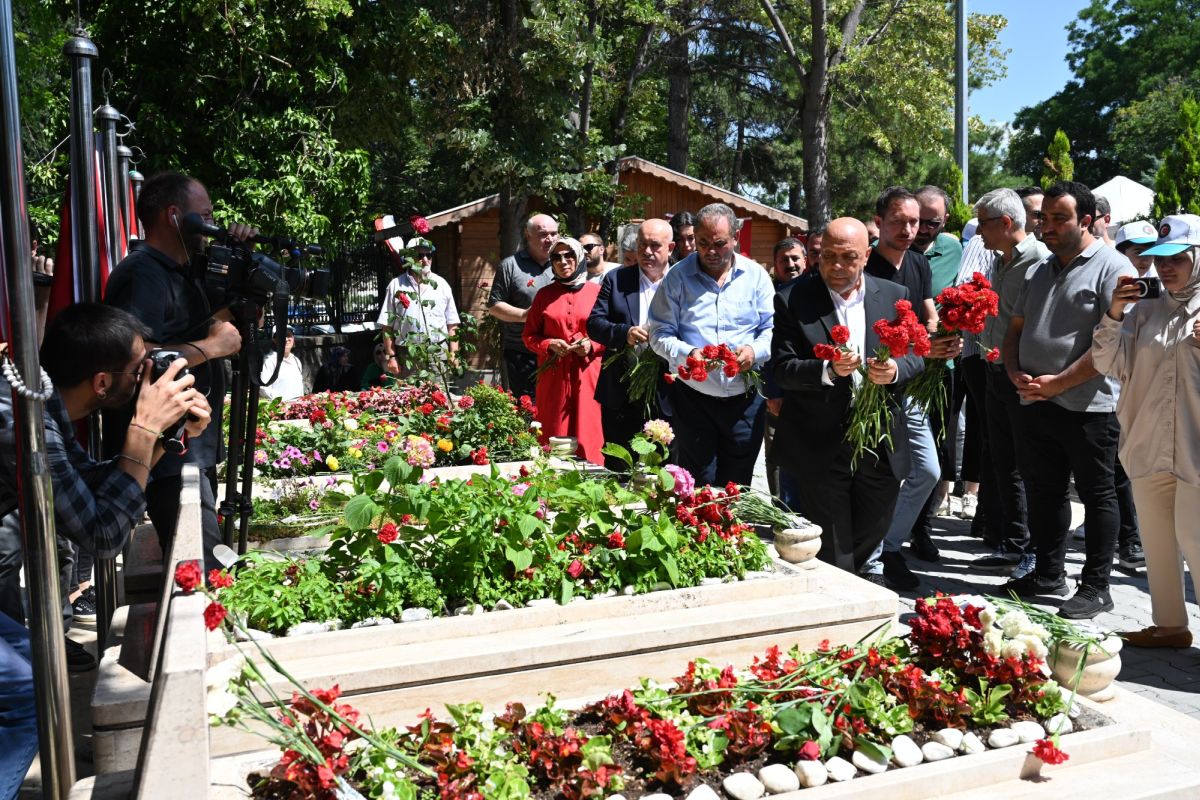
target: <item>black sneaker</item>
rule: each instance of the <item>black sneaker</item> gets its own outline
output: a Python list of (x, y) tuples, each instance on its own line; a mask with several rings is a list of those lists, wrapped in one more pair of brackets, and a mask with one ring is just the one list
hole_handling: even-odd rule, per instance
[(883, 575), (880, 573), (860, 573), (859, 577), (868, 582), (886, 589), (887, 585)]
[(983, 556), (977, 559), (973, 562), (973, 566), (984, 569), (1010, 569), (1017, 566), (1021, 560), (1021, 554), (1012, 552), (1002, 545), (989, 555)]
[(911, 571), (907, 565), (903, 555), (899, 552), (886, 552), (882, 553), (881, 560), (883, 564), (883, 575), (886, 582), (893, 588), (903, 590), (913, 590), (919, 587), (921, 582), (919, 577)]
[(73, 617), (82, 621), (93, 621), (97, 618), (97, 613), (95, 592), (93, 587), (88, 587), (72, 604), (72, 609)]
[(934, 543), (929, 533), (925, 531), (913, 533), (909, 545), (910, 549), (918, 559), (927, 562), (938, 562), (940, 559), (940, 551)]
[(1120, 548), (1118, 560), (1119, 566), (1126, 569), (1135, 570), (1141, 569), (1147, 566), (1143, 549), (1139, 542), (1135, 541), (1124, 547)]
[(96, 659), (82, 645), (69, 638), (65, 638), (65, 652), (68, 671), (74, 673), (86, 672), (95, 669), (97, 665)]
[(1114, 605), (1108, 590), (1087, 584), (1080, 584), (1075, 594), (1060, 607), (1058, 615), (1067, 619), (1090, 619), (1101, 613), (1113, 610)]
[(1069, 591), (1065, 577), (1054, 579), (1045, 578), (1033, 573), (1024, 577), (1008, 581), (1000, 587), (1002, 594), (1006, 596), (1011, 593), (1023, 598), (1050, 596), (1064, 597)]

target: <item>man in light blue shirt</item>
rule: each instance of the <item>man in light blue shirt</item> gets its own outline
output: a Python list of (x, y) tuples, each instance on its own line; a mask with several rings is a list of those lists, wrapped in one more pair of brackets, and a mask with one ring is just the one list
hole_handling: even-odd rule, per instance
[(706, 380), (675, 380), (675, 438), (679, 446), (679, 464), (692, 473), (698, 484), (751, 483), (754, 463), (762, 443), (765, 421), (765, 403), (760, 393), (750, 389), (746, 374), (762, 366), (770, 358), (774, 287), (765, 268), (736, 252), (739, 222), (730, 207), (717, 202), (698, 211), (695, 222), (696, 252), (683, 259), (668, 273), (651, 303), (647, 322), (652, 350), (665, 359), (674, 375), (690, 356), (701, 359), (704, 346), (725, 344), (737, 354), (738, 373), (728, 377), (721, 368), (709, 370)]

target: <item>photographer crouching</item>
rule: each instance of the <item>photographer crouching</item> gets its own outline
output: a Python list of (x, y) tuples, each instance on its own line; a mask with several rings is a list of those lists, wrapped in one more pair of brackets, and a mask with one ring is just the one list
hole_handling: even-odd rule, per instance
[[(195, 463), (207, 479), (200, 481), (205, 570), (220, 567), (211, 551), (221, 540), (215, 507), (216, 466), (224, 457), (221, 418), (226, 390), (222, 358), (239, 353), (243, 339), (234, 324), (213, 319), (213, 304), (206, 289), (203, 268), (193, 267), (191, 255), (204, 250), (204, 236), (185, 233), (184, 217), (192, 212), (211, 224), (213, 207), (206, 188), (196, 180), (178, 173), (159, 173), (146, 181), (137, 202), (137, 213), (145, 229), (145, 239), (137, 242), (109, 277), (105, 291), (105, 303), (129, 312), (148, 328), (147, 340), (158, 347), (180, 353), (195, 376), (195, 388), (209, 400), (213, 422), (197, 436), (175, 445), (156, 464), (146, 488), (146, 508), (165, 554), (169, 550), (177, 526), (183, 463)], [(104, 444), (106, 453), (116, 452), (124, 445), (126, 433), (131, 430), (128, 413), (110, 412), (105, 414)], [(257, 230), (240, 224), (229, 227), (229, 237), (245, 241), (257, 234)]]

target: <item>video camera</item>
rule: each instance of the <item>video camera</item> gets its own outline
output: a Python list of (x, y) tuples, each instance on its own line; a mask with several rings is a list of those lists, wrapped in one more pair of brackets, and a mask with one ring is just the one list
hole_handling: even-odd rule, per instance
[(256, 236), (253, 241), (272, 245), (278, 251), (286, 253), (296, 264), (287, 266), (281, 265), (262, 252), (254, 251), (243, 243), (230, 238), (224, 228), (207, 223), (198, 213), (188, 213), (182, 218), (181, 227), (183, 232), (190, 235), (199, 234), (213, 239), (207, 254), (206, 282), (211, 288), (223, 292), (226, 297), (242, 297), (264, 304), (277, 292), (281, 282), (287, 286), (287, 294), (302, 299), (321, 299), (328, 295), (332, 276), (328, 270), (309, 270), (300, 263), (304, 255), (321, 254), (319, 245), (306, 245), (280, 237)]

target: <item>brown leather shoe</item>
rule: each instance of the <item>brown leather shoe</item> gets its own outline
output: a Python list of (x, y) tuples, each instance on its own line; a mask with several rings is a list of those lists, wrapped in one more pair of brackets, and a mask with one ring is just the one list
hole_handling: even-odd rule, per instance
[(1128, 644), (1136, 647), (1149, 648), (1168, 648), (1181, 649), (1190, 647), (1192, 643), (1192, 636), (1189, 630), (1170, 634), (1157, 634), (1158, 626), (1151, 626), (1139, 631), (1121, 632), (1117, 635)]

